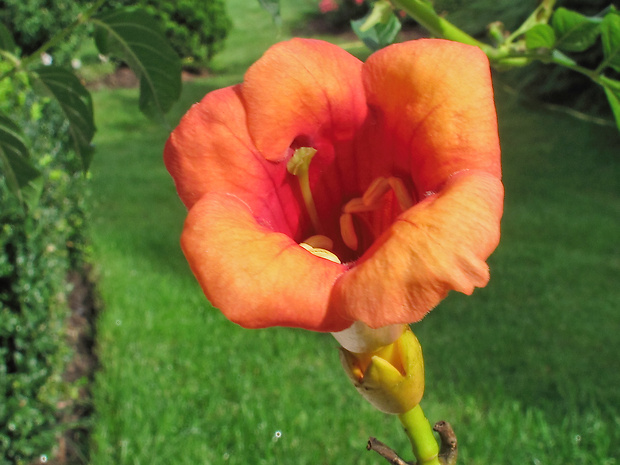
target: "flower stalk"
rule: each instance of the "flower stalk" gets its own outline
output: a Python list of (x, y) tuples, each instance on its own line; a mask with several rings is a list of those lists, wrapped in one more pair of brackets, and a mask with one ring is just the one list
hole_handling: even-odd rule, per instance
[(413, 452), (417, 460), (417, 465), (440, 465), (439, 456), (439, 448), (428, 420), (422, 410), (419, 404), (409, 411), (398, 416), (411, 443)]

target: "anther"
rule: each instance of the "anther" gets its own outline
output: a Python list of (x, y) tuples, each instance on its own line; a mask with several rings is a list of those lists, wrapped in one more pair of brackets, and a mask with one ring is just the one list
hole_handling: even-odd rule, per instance
[(303, 240), (302, 247), (304, 244), (313, 248), (318, 248), (330, 250), (333, 249), (333, 241), (328, 237), (324, 235), (315, 235)]
[(404, 211), (413, 206), (414, 202), (403, 181), (397, 177), (379, 177), (374, 179), (361, 197), (351, 199), (343, 206), (340, 218), (340, 223), (341, 235), (345, 244), (353, 250), (357, 250), (359, 243), (355, 229), (352, 214), (357, 213), (371, 212), (380, 208), (382, 200), (387, 193), (392, 190), (401, 210)]
[(312, 242), (317, 240), (317, 238), (323, 238), (333, 244), (331, 240), (325, 236), (312, 236), (305, 241), (299, 244), (302, 248), (306, 250), (312, 254), (319, 257), (339, 264), (341, 263), (340, 259), (332, 252), (324, 248), (316, 247), (312, 246), (307, 242)]

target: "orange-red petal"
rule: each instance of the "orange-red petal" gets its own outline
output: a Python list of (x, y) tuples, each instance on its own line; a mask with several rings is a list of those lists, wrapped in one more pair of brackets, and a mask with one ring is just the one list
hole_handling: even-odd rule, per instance
[(254, 213), (276, 230), (293, 235), (298, 229), (302, 208), (295, 199), (294, 188), (287, 180), (286, 166), (270, 163), (259, 155), (248, 134), (245, 109), (239, 95), (240, 85), (216, 90), (206, 95), (201, 102), (192, 106), (168, 139), (164, 152), (164, 161), (175, 182), (179, 196), (187, 207), (191, 208), (207, 192), (225, 192), (232, 193), (251, 206)]
[(392, 169), (408, 171), (419, 193), (436, 190), (454, 173), (466, 169), (484, 170), (498, 177), (501, 175), (500, 152), (492, 85), (488, 59), (480, 49), (455, 42), (436, 39), (423, 39), (389, 46), (370, 56), (363, 68), (363, 76), (368, 102), (379, 129), (368, 136), (375, 137), (382, 132), (385, 149), (392, 151)]
[(367, 110), (361, 79), (362, 62), (339, 47), (323, 41), (308, 39), (294, 39), (274, 45), (245, 74), (242, 92), (247, 111), (247, 123), (250, 134), (260, 153), (268, 160), (280, 161), (286, 158), (288, 148), (298, 136), (308, 136), (310, 145), (318, 149), (324, 139), (330, 143), (351, 139), (365, 118)]
[(485, 287), (490, 276), (485, 261), (498, 244), (503, 201), (503, 186), (497, 177), (483, 171), (464, 171), (454, 175), (439, 193), (430, 196), (402, 214), (362, 257), (358, 263), (339, 279), (334, 288), (331, 305), (334, 312), (342, 312), (349, 318), (362, 321), (373, 328), (398, 323), (409, 323), (418, 321), (444, 298), (451, 289), (470, 295), (476, 287)]
[(276, 233), (258, 224), (248, 205), (235, 196), (221, 193), (209, 193), (196, 203), (189, 212), (182, 235), (182, 248), (191, 267), (208, 299), (232, 321), (249, 328), (257, 328), (273, 326), (292, 326), (318, 331), (340, 331), (351, 325), (352, 321), (343, 319), (339, 312), (329, 311), (329, 298), (334, 283), (345, 270), (344, 266), (313, 255), (301, 247), (285, 234)]

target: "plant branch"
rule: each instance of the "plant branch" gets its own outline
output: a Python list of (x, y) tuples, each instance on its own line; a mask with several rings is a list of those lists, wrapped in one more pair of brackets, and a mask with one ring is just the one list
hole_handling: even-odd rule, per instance
[(479, 47), (485, 51), (494, 48), (489, 45), (484, 43), (476, 39), (451, 23), (438, 15), (427, 1), (423, 0), (390, 0), (395, 7), (404, 11), (432, 34), (436, 36)]
[(458, 450), (458, 445), (456, 436), (450, 424), (445, 421), (440, 421), (434, 424), (433, 430), (439, 434), (441, 442), (441, 446), (439, 454), (439, 459), (442, 465), (455, 465), (457, 460)]
[(433, 430), (439, 434), (441, 445), (439, 452), (431, 462), (417, 456), (419, 462), (408, 462), (403, 459), (391, 448), (374, 437), (370, 437), (367, 444), (367, 450), (373, 450), (383, 457), (392, 465), (422, 465), (428, 463), (437, 463), (440, 465), (456, 465), (458, 453), (457, 440), (456, 436), (450, 424), (445, 421), (440, 421), (434, 424)]
[(373, 437), (370, 437), (367, 444), (367, 450), (373, 450), (386, 459), (390, 464), (395, 465), (410, 465), (410, 463), (404, 460), (392, 449), (380, 441)]

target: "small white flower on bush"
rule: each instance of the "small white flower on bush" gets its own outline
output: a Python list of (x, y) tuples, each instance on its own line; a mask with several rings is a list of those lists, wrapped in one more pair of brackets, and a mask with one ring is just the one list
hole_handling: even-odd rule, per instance
[(48, 66), (52, 64), (53, 62), (53, 58), (50, 54), (46, 53), (43, 53), (40, 55), (42, 63), (46, 66)]

